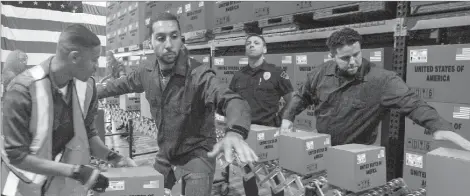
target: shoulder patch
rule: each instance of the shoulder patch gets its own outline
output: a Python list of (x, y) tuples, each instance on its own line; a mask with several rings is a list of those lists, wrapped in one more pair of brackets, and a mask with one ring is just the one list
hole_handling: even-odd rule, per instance
[(44, 70), (41, 66), (35, 66), (27, 70), (31, 76), (34, 80), (39, 80), (44, 78), (45, 76), (46, 78), (46, 74)]
[(285, 79), (288, 80), (289, 80), (289, 76), (286, 71), (282, 71), (282, 74), (281, 72), (280, 77)]

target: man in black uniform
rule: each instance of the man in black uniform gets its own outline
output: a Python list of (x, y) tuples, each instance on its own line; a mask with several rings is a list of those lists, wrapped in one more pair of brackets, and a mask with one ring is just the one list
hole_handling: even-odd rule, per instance
[(248, 58), (248, 65), (244, 67), (239, 71), (235, 73), (231, 81), (229, 88), (240, 95), (247, 100), (251, 108), (252, 124), (255, 124), (274, 127), (281, 127), (281, 113), (279, 113), (279, 101), (282, 96), (287, 104), (290, 101), (293, 90), (292, 85), (286, 72), (281, 68), (267, 62), (266, 61), (264, 55), (267, 49), (265, 39), (259, 35), (251, 35), (247, 37), (245, 44), (246, 50), (246, 55)]
[[(282, 96), (287, 104), (291, 99), (293, 88), (287, 73), (281, 68), (269, 63), (265, 59), (264, 54), (267, 52), (266, 41), (261, 35), (249, 35), (246, 40), (245, 44), (246, 54), (248, 58), (248, 65), (244, 67), (239, 71), (235, 73), (230, 83), (229, 88), (240, 95), (247, 100), (251, 108), (252, 124), (255, 124), (274, 127), (280, 127), (283, 108), (280, 112), (279, 110), (279, 101)], [(255, 181), (244, 183), (245, 188), (245, 192), (257, 192), (257, 186), (255, 185)], [(228, 167), (221, 175), (227, 177), (229, 171)], [(249, 173), (249, 168), (245, 170)], [(277, 178), (274, 179), (279, 182)]]

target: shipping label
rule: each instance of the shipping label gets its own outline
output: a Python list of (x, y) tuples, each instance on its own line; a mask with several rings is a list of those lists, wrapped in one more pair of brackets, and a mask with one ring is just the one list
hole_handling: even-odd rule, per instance
[(410, 50), (410, 63), (427, 63), (428, 51), (427, 49), (417, 49), (413, 50)]
[(406, 163), (406, 165), (413, 167), (421, 168), (422, 170), (423, 166), (423, 156), (421, 155), (414, 154), (410, 153), (406, 153), (405, 159)]

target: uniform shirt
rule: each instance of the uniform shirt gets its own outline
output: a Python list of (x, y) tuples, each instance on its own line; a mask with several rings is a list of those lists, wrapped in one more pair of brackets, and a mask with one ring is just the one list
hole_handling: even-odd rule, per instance
[[(32, 141), (32, 136), (29, 129), (29, 124), (31, 115), (32, 99), (28, 88), (33, 84), (34, 80), (32, 77), (20, 74), (13, 80), (10, 88), (6, 92), (3, 103), (3, 132), (5, 141), (4, 146), (9, 159), (13, 163), (20, 163), (29, 153), (29, 147)], [(72, 93), (75, 93), (73, 89), (73, 82), (68, 83), (67, 93), (66, 97), (57, 86), (51, 78), (54, 107), (53, 108), (54, 112), (52, 149), (53, 157), (64, 150), (65, 146), (74, 136), (72, 102)], [(94, 120), (97, 113), (97, 106), (96, 87), (85, 121), (88, 139), (97, 135), (94, 123)]]
[(381, 121), (385, 111), (389, 109), (398, 109), (400, 113), (405, 115), (418, 124), (432, 131), (441, 130), (453, 130), (451, 123), (440, 117), (436, 110), (415, 94), (395, 72), (385, 70), (377, 67), (365, 59), (363, 59), (363, 63), (357, 75), (351, 79), (342, 78), (346, 81), (340, 83), (340, 77), (336, 72), (337, 64), (333, 61), (329, 61), (321, 65), (314, 68), (308, 75), (305, 83), (294, 96), (285, 113), (283, 118), (293, 121), (296, 115), (303, 111), (307, 106), (315, 104), (316, 127), (319, 133), (324, 133), (331, 134), (332, 141), (332, 145), (339, 145), (351, 143), (368, 144), (372, 144), (376, 141), (377, 130), (375, 129)]
[(207, 158), (207, 152), (212, 150), (216, 142), (215, 121), (215, 111), (227, 115), (227, 126), (240, 129), (242, 137), (247, 138), (250, 122), (250, 109), (247, 103), (237, 94), (222, 85), (215, 77), (215, 72), (209, 68), (192, 59), (188, 62), (189, 57), (181, 53), (178, 57), (177, 62), (173, 68), (173, 73), (164, 89), (159, 68), (157, 62), (142, 61), (140, 67), (126, 76), (109, 83), (104, 87), (98, 89), (98, 98), (102, 98), (131, 93), (144, 93), (150, 105), (151, 114), (157, 125), (158, 132), (157, 140), (162, 158), (167, 159), (171, 165), (183, 165), (197, 157)]
[(248, 65), (244, 67), (239, 71), (235, 73), (229, 86), (234, 92), (238, 93), (247, 100), (251, 108), (252, 123), (261, 125), (279, 127), (281, 124), (281, 114), (278, 114), (279, 108), (279, 101), (281, 97), (289, 93), (293, 92), (293, 88), (288, 76), (281, 68), (263, 61), (261, 65), (255, 68), (252, 68)]

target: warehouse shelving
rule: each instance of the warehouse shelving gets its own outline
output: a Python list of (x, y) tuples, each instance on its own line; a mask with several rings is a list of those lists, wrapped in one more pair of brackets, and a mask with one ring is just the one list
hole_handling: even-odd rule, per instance
[[(397, 3), (396, 15), (390, 19), (375, 19), (379, 21), (367, 22), (357, 22), (356, 24), (336, 25), (329, 27), (324, 27), (275, 33), (263, 34), (269, 46), (273, 44), (278, 51), (281, 47), (278, 43), (318, 40), (324, 40), (333, 32), (344, 27), (350, 27), (355, 29), (360, 33), (364, 35), (369, 35), (386, 36), (387, 40), (393, 39), (393, 55), (394, 71), (405, 80), (406, 76), (407, 46), (414, 37), (409, 36), (421, 31), (433, 31), (437, 29), (441, 29), (470, 26), (470, 16), (469, 3), (451, 3), (447, 6), (441, 6), (448, 10), (441, 10), (437, 4), (443, 3), (435, 3), (436, 5), (422, 5), (412, 7), (409, 2), (401, 1)], [(388, 156), (387, 165), (392, 168), (387, 179), (395, 178), (401, 175), (403, 159), (404, 121), (404, 117), (395, 111), (391, 111), (389, 126), (391, 126), (387, 137), (389, 141), (387, 151)], [(208, 51), (212, 57), (227, 53), (219, 51), (230, 49), (238, 53), (242, 51), (245, 39), (245, 36), (217, 39), (212, 39), (208, 41), (197, 43), (187, 43), (186, 46), (189, 50), (201, 53), (201, 51)], [(115, 53), (116, 57), (135, 56), (154, 53), (149, 49), (140, 49), (135, 51), (121, 52)], [(199, 37), (202, 35), (187, 33), (189, 37), (194, 36)], [(243, 35), (243, 31), (237, 33)], [(436, 8), (438, 13), (428, 13), (431, 12), (436, 12)], [(379, 40), (384, 42), (389, 43), (388, 41)]]

